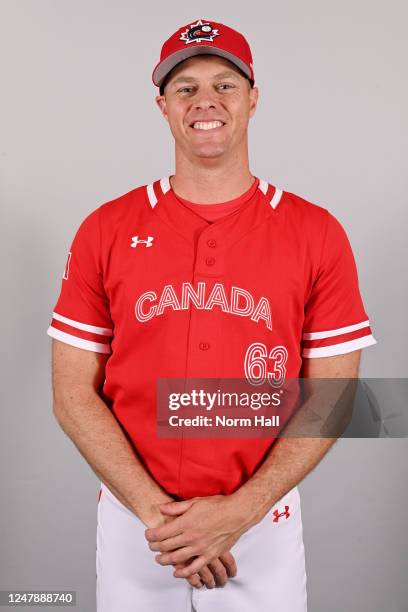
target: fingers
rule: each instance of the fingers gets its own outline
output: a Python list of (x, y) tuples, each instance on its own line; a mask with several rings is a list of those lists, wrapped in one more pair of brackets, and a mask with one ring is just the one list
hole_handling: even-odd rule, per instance
[(199, 574), (194, 574), (191, 576), (185, 579), (190, 583), (190, 585), (195, 588), (200, 588), (203, 586), (203, 582), (202, 582)]
[(182, 500), (184, 501), (177, 502), (173, 501), (164, 503), (159, 505), (160, 512), (167, 515), (176, 516), (182, 514), (188, 510), (194, 502), (191, 500)]
[[(223, 587), (228, 581), (228, 576), (225, 565), (219, 559), (215, 559), (215, 560), (208, 564), (207, 568), (208, 567), (211, 572), (216, 586)], [(200, 574), (201, 577), (201, 571)]]
[(179, 535), (183, 531), (180, 527), (178, 518), (173, 518), (168, 522), (164, 525), (160, 526), (156, 528), (147, 528), (144, 533), (147, 541), (150, 542), (157, 541), (161, 541), (165, 539)]
[(219, 558), (220, 560), (223, 564), (225, 566), (228, 577), (235, 577), (237, 573), (237, 565), (235, 560), (232, 554), (228, 551), (228, 552), (221, 554)]
[[(203, 584), (198, 573), (197, 573), (185, 578), (193, 588), (200, 588), (204, 585)], [(174, 565), (175, 569), (181, 568), (185, 566), (185, 564), (176, 564)]]
[(149, 542), (148, 545), (151, 551), (161, 552), (162, 553), (166, 552), (170, 552), (179, 548), (183, 547), (185, 544), (185, 538), (183, 534), (173, 537), (169, 538), (165, 540), (153, 542)]
[[(184, 578), (195, 588), (200, 588), (204, 585), (209, 589), (225, 586), (228, 581), (229, 577), (234, 577), (237, 572), (237, 568), (235, 560), (233, 556), (229, 551), (220, 555), (220, 557), (205, 565), (197, 572)], [(190, 558), (189, 560), (183, 563), (178, 563), (174, 564), (175, 570), (179, 570), (188, 566), (195, 558)]]
[[(201, 588), (204, 584), (208, 589), (212, 589), (216, 587), (224, 587), (228, 580), (227, 572), (223, 564), (218, 560), (215, 561), (202, 568), (199, 573), (194, 574), (185, 579), (195, 588)], [(182, 567), (182, 564), (175, 566), (175, 568)]]
[[(196, 554), (194, 549), (190, 546), (186, 546), (170, 552), (162, 553), (155, 556), (155, 561), (161, 565), (173, 565), (187, 561), (191, 558)], [(182, 577), (186, 577), (191, 574), (197, 572), (202, 568), (197, 564), (192, 568), (194, 571), (185, 573)], [(203, 565), (207, 563), (207, 559), (204, 559), (204, 557), (199, 557), (205, 561)]]
[(199, 556), (194, 558), (192, 562), (183, 568), (179, 568), (174, 571), (173, 575), (178, 578), (186, 578), (191, 575), (195, 573), (199, 573), (206, 564), (207, 566), (207, 559), (203, 556)]

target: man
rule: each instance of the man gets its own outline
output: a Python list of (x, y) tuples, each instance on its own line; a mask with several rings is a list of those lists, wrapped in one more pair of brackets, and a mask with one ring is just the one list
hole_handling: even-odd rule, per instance
[(325, 209), (253, 176), (248, 163), (248, 124), (258, 104), (250, 47), (241, 34), (222, 24), (200, 19), (179, 29), (163, 44), (160, 60), (153, 72), (153, 83), (161, 89), (156, 102), (175, 139), (175, 173), (99, 206), (81, 223), (70, 248), (59, 296), (48, 333), (53, 339), (54, 414), (101, 481), (97, 539), (97, 612), (219, 610), (304, 612), (307, 608), (305, 564), (298, 483), (318, 464), (334, 442), (334, 438), (217, 438), (158, 437), (156, 415), (156, 383), (157, 379), (234, 378), (278, 384), (286, 378), (357, 378), (361, 349), (375, 343), (359, 291), (357, 273), (350, 244), (340, 223)]

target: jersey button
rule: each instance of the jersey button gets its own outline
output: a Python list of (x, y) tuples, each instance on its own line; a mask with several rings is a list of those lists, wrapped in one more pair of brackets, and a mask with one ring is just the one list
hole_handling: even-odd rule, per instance
[(211, 266), (215, 264), (215, 258), (211, 257), (207, 257), (205, 261), (208, 266)]
[(210, 348), (210, 344), (206, 342), (202, 342), (199, 344), (199, 348), (202, 350), (208, 350)]
[(214, 239), (208, 239), (207, 241), (207, 245), (210, 247), (214, 248), (216, 245), (216, 240)]

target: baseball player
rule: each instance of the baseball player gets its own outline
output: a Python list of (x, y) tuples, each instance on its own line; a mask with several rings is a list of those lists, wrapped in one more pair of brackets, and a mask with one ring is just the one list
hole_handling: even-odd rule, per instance
[(335, 440), (312, 438), (164, 438), (157, 436), (156, 383), (159, 378), (236, 378), (277, 381), (292, 377), (357, 377), (362, 348), (376, 344), (360, 293), (354, 256), (344, 228), (328, 210), (253, 174), (248, 163), (248, 125), (258, 102), (251, 51), (243, 35), (223, 24), (201, 18), (178, 29), (164, 44), (152, 77), (160, 93), (155, 99), (175, 141), (175, 172), (100, 205), (83, 220), (73, 238), (48, 333), (53, 339), (54, 414), (101, 481), (98, 503), (96, 572), (98, 612), (169, 611), (262, 611), (304, 612), (307, 608), (305, 560), (298, 483), (318, 464)]

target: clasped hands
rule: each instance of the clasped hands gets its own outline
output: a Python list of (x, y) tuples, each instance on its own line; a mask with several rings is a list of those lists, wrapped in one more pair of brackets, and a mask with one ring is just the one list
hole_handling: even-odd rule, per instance
[(182, 501), (171, 501), (159, 505), (160, 512), (167, 518), (165, 523), (157, 527), (147, 528), (145, 534), (150, 550), (160, 552), (154, 557), (160, 565), (171, 565), (175, 567), (174, 576), (187, 579), (192, 586), (201, 587), (203, 582), (210, 588), (217, 585), (222, 586), (227, 582), (228, 578), (236, 575), (237, 569), (234, 557), (229, 551), (242, 534), (247, 530), (248, 526), (233, 496), (215, 495), (207, 497), (196, 497)]

